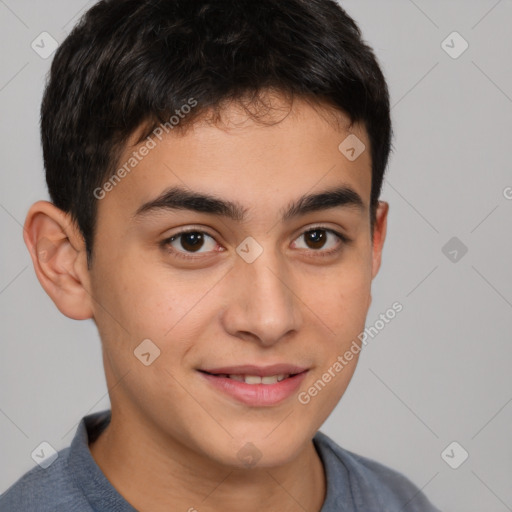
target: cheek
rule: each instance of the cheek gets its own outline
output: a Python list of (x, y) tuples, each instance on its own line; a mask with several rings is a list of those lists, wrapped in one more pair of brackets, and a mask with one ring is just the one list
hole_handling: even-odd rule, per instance
[(311, 295), (308, 304), (311, 308), (327, 325), (338, 342), (344, 343), (348, 337), (357, 336), (364, 326), (365, 321), (369, 306), (371, 289), (371, 276), (362, 266), (357, 267), (340, 269), (339, 273), (333, 273), (323, 287), (317, 289), (315, 293)]
[(109, 314), (99, 308), (100, 318), (98, 324), (102, 340), (109, 347), (119, 374), (124, 367), (132, 367), (135, 363), (135, 369), (139, 370), (139, 363), (134, 356), (134, 350), (146, 339), (151, 340), (160, 352), (154, 366), (176, 369), (181, 368), (189, 352), (193, 350), (205, 329), (215, 316), (219, 304), (212, 299), (212, 290), (220, 277), (204, 273), (202, 278), (195, 273), (172, 273), (169, 268), (154, 266), (135, 266), (124, 263), (117, 270), (116, 277), (107, 285), (99, 286), (98, 298), (104, 305)]
[(196, 278), (194, 282), (190, 279), (186, 279), (173, 273), (169, 269), (152, 264), (145, 265), (142, 258), (134, 259), (126, 258), (120, 262), (112, 273), (103, 271), (98, 277), (95, 288), (97, 303), (110, 311), (115, 318), (131, 335), (147, 337), (153, 336), (162, 339), (191, 311), (205, 293), (208, 284)]

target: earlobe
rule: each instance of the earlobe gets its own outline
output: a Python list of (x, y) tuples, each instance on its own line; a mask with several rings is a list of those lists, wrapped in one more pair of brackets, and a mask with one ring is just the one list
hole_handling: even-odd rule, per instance
[(61, 312), (70, 318), (78, 320), (92, 318), (91, 298), (85, 248), (83, 238), (76, 226), (71, 220), (70, 215), (64, 212), (48, 201), (38, 201), (30, 209), (26, 217), (23, 234), (24, 240), (29, 250), (37, 277), (42, 286)]
[(372, 244), (372, 280), (376, 276), (380, 268), (382, 257), (382, 252), (387, 230), (387, 218), (389, 210), (389, 204), (383, 201), (379, 201), (379, 205), (376, 214), (376, 219)]

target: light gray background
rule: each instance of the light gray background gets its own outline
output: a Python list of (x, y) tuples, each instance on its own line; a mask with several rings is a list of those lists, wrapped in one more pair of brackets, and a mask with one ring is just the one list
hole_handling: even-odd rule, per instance
[[(370, 325), (397, 300), (405, 309), (364, 348), (354, 379), (336, 410), (322, 429), (344, 447), (380, 461), (403, 472), (421, 488), (440, 509), (457, 512), (503, 512), (512, 509), (511, 374), (512, 334), (512, 201), (504, 196), (512, 197), (511, 139), (512, 133), (512, 1), (350, 0), (341, 3), (357, 21), (381, 62), (390, 86), (395, 134), (394, 147), (382, 198), (391, 204), (383, 266), (373, 285), (374, 300), (366, 324)], [(45, 75), (52, 59), (42, 60), (31, 48), (31, 43), (43, 30), (62, 42), (81, 13), (93, 3), (80, 0), (0, 0), (0, 36), (2, 61), (0, 66), (1, 146), (0, 227), (1, 231), (0, 278), (1, 337), (0, 378), (0, 492), (34, 465), (30, 453), (44, 439), (58, 449), (69, 445), (81, 416), (110, 407), (102, 369), (99, 338), (92, 321), (75, 322), (61, 315), (37, 282), (20, 228), (31, 203), (46, 196), (38, 129), (39, 110)], [(470, 457), (457, 470), (447, 466), (440, 454), (454, 440), (468, 451)], [(468, 50), (455, 60), (440, 45), (455, 30), (470, 44)], [(470, 249), (456, 264), (444, 255), (441, 248), (455, 235)]]

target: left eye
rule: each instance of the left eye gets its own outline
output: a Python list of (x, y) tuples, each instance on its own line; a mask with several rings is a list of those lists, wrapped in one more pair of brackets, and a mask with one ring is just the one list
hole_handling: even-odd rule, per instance
[[(332, 230), (325, 228), (314, 228), (302, 233), (298, 239), (305, 238), (307, 246), (305, 247), (295, 246), (299, 248), (312, 249), (315, 251), (322, 249), (329, 252), (336, 249), (344, 239), (342, 235)], [(334, 239), (329, 247), (324, 247), (329, 238), (330, 234)]]

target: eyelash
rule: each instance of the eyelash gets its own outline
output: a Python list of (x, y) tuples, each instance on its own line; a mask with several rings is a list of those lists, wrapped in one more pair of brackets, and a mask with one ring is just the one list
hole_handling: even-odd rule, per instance
[[(298, 238), (308, 233), (318, 230), (325, 231), (334, 235), (342, 242), (334, 249), (326, 251), (318, 250), (311, 250), (306, 252), (312, 252), (313, 254), (307, 257), (328, 257), (338, 253), (342, 250), (343, 245), (348, 245), (353, 241), (345, 235), (333, 229), (319, 225), (308, 229), (300, 234)], [(199, 229), (190, 228), (176, 233), (173, 236), (166, 239), (161, 242), (162, 247), (167, 248), (168, 252), (175, 257), (187, 260), (197, 260), (203, 256), (192, 256), (181, 251), (177, 251), (170, 246), (170, 243), (174, 241), (181, 236), (190, 233), (196, 233), (205, 234), (215, 240), (215, 238), (207, 232)]]

